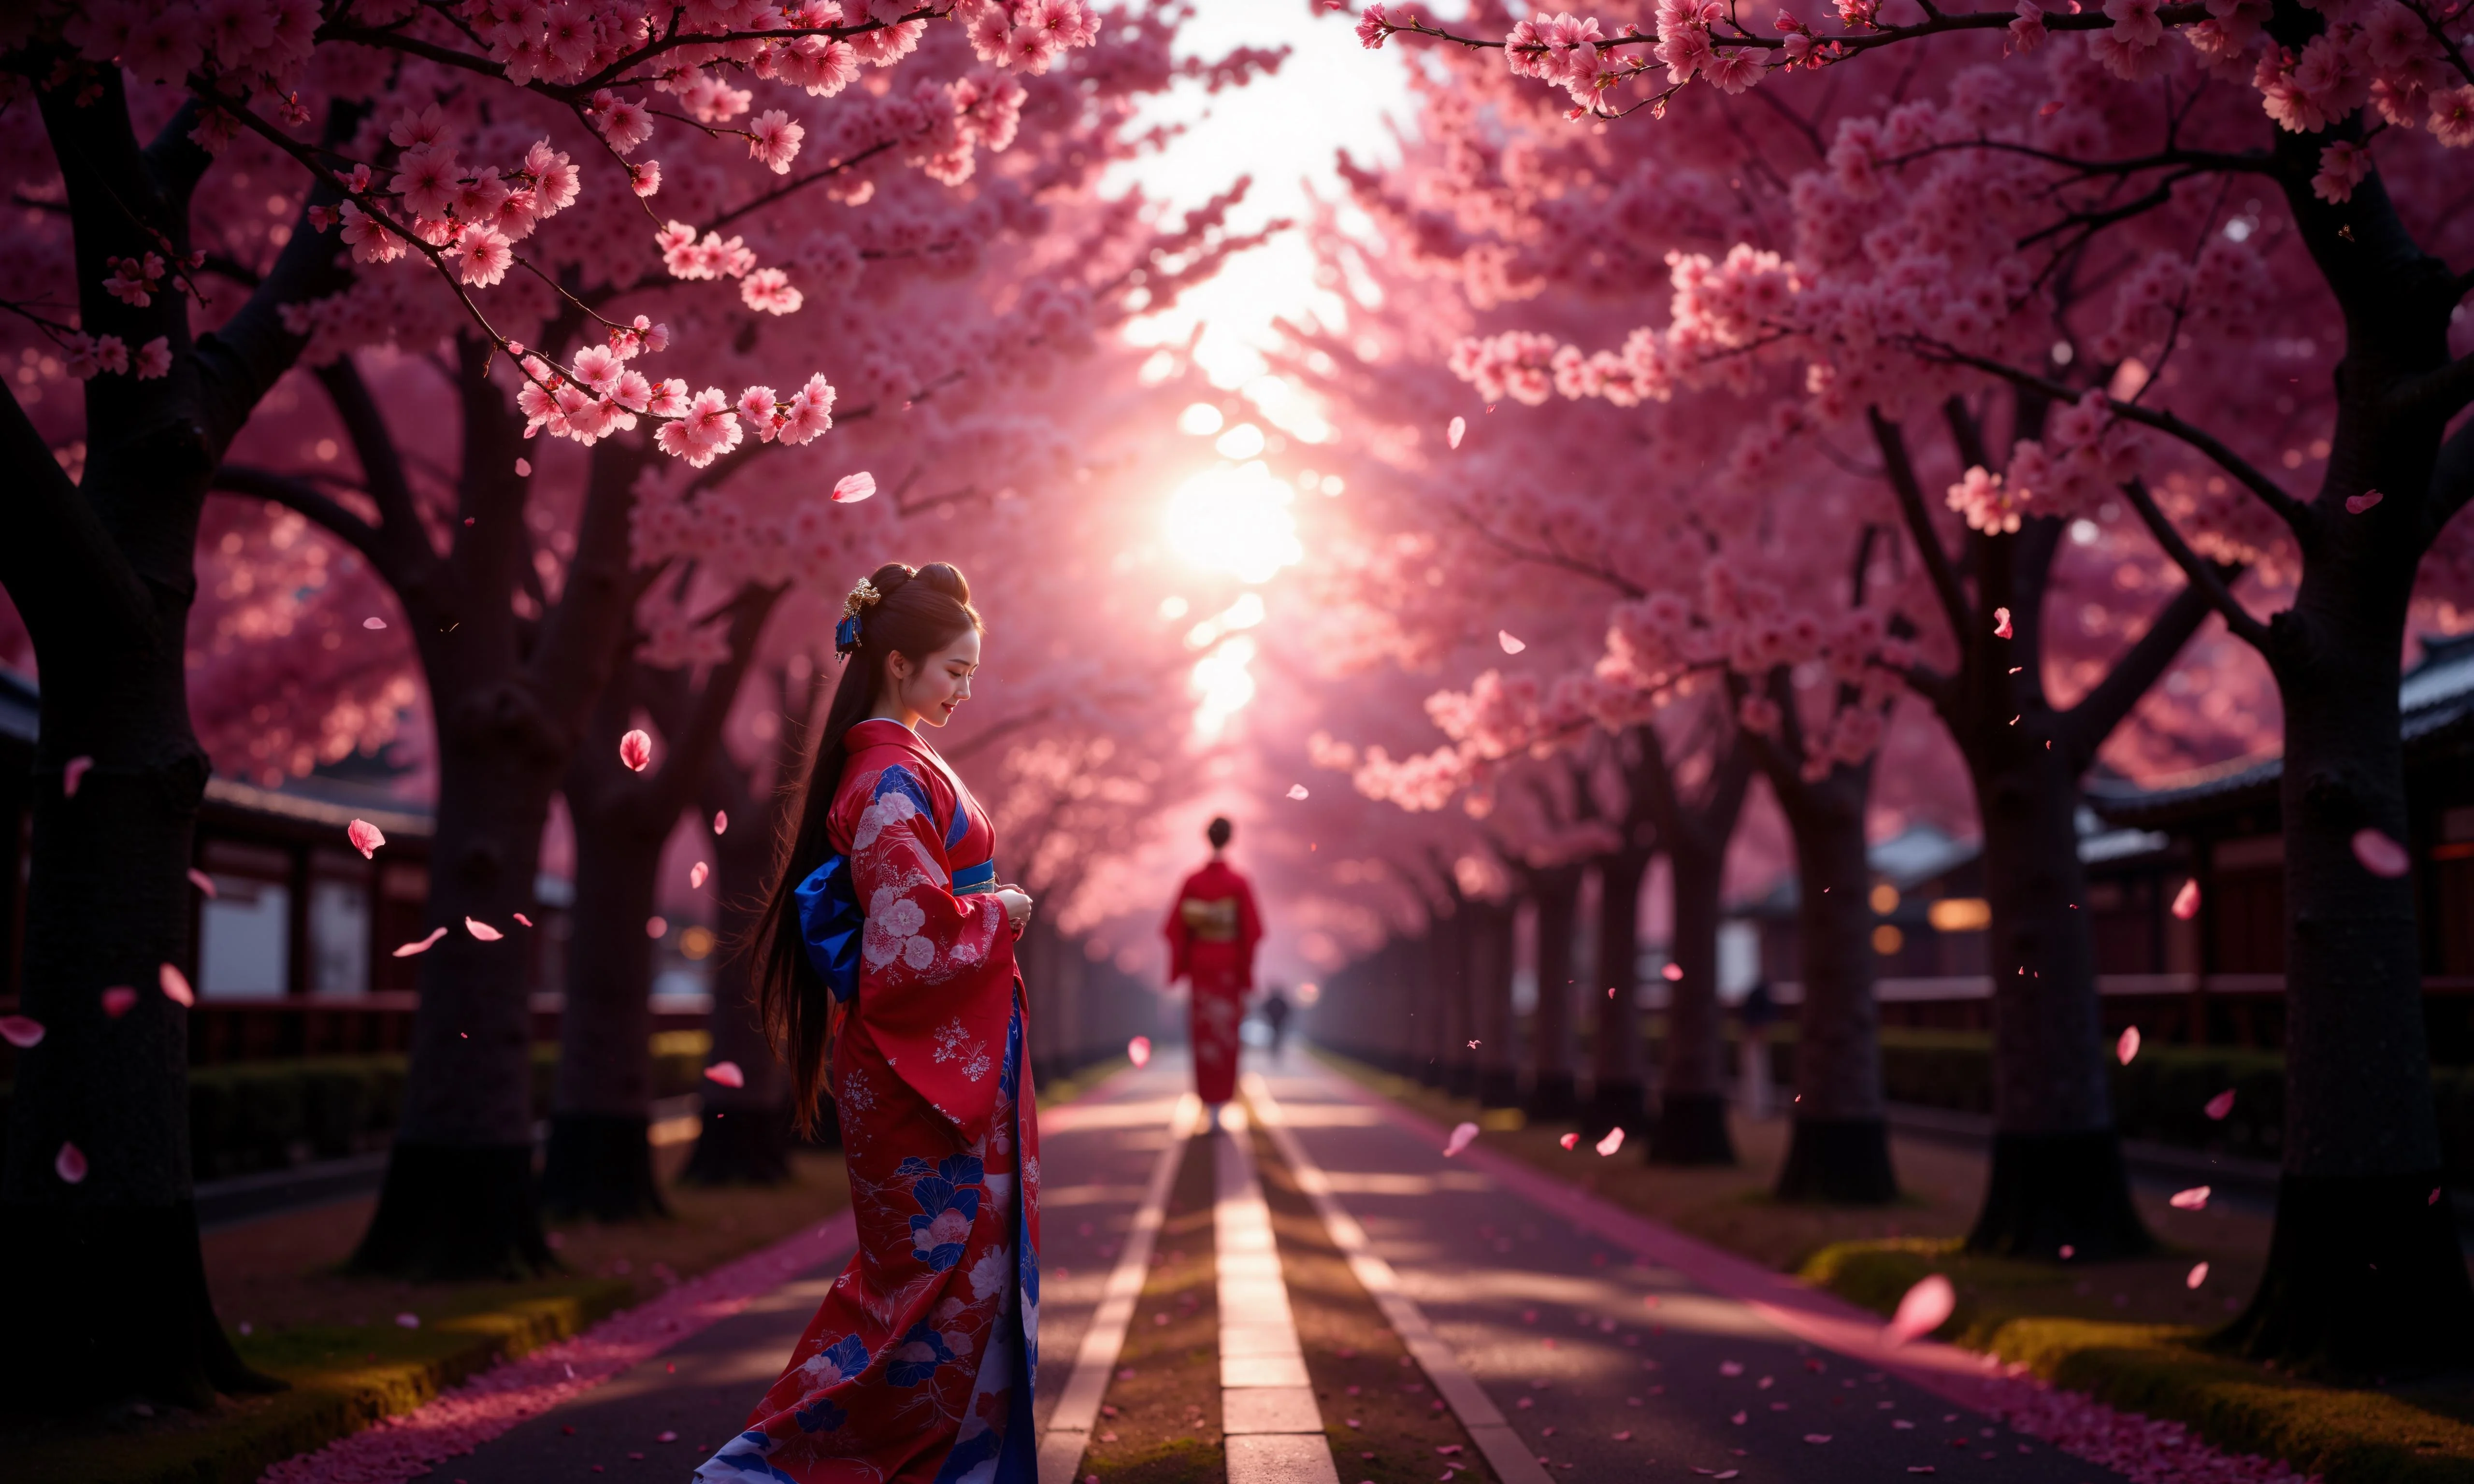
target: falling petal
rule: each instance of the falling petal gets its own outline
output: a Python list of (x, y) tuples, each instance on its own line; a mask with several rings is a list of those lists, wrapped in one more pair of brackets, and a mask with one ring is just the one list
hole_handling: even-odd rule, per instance
[(2380, 504), (2385, 496), (2377, 489), (2371, 489), (2347, 498), (2344, 503), (2349, 514), (2362, 515)]
[(382, 617), (372, 616), (364, 619), (363, 626), (365, 630), (374, 631), (381, 631), (388, 628), (388, 624)]
[(1467, 1048), (1473, 1050), (1478, 1048), (1481, 1043), (1479, 1040), (1475, 1039), (1471, 1039), (1467, 1043)]
[(722, 835), (726, 832), (728, 826), (728, 817), (726, 811), (717, 810), (715, 814), (712, 826), (713, 832), (716, 837)]
[(2441, 1187), (2434, 1187), (2431, 1191), (2427, 1200), (2427, 1205), (2436, 1206), (2438, 1202), (2442, 1193)]
[(651, 740), (646, 732), (639, 728), (624, 733), (619, 744), (619, 755), (622, 763), (632, 771), (643, 772), (650, 762), (652, 753)]
[(1951, 1317), (1955, 1305), (1955, 1292), (1947, 1277), (1932, 1273), (1917, 1282), (1903, 1297), (1891, 1321), (1882, 1333), (1886, 1343), (1904, 1345), (1936, 1330)]
[(80, 755), (69, 759), (63, 767), (63, 797), (76, 797), (84, 775), (94, 766), (94, 759), (88, 755)]
[(871, 473), (863, 471), (843, 477), (834, 487), (829, 499), (836, 503), (852, 503), (867, 499), (876, 492), (877, 487)]
[(88, 1162), (85, 1156), (73, 1142), (63, 1142), (56, 1156), (54, 1166), (57, 1175), (64, 1184), (75, 1185), (82, 1183), (88, 1173)]
[(2009, 639), (2014, 636), (2010, 610), (2004, 607), (1996, 609), (1996, 624), (1994, 632), (1997, 638)]
[(1684, 976), (1684, 971), (1679, 964), (1670, 961), (1661, 969), (1661, 977), (1669, 982), (1680, 982)]
[(1309, 790), (1303, 784), (1293, 784), (1285, 796), (1294, 801), (1305, 801), (1309, 796)]
[(12, 1015), (0, 1017), (0, 1039), (4, 1039), (18, 1049), (29, 1049), (40, 1042), (46, 1031), (41, 1023), (27, 1017)]
[(2129, 1065), (2137, 1055), (2141, 1046), (2141, 1035), (2136, 1025), (2125, 1029), (2117, 1041), (2116, 1053), (2119, 1063), (2123, 1065)]
[(670, 1430), (665, 1430), (657, 1435), (655, 1442), (666, 1444), (675, 1442), (678, 1436), (677, 1432)]
[(2220, 1121), (2228, 1116), (2235, 1103), (2235, 1091), (2229, 1089), (2211, 1098), (2204, 1106), (2204, 1111), (2209, 1119)]
[(1568, 1151), (1576, 1148), (1580, 1136), (1576, 1133), (1567, 1133), (1559, 1139), (1560, 1146)]
[(504, 936), (503, 932), (493, 925), (467, 915), (463, 921), (468, 933), (476, 940), (483, 942), (499, 942)]
[(735, 1062), (725, 1061), (712, 1065), (704, 1069), (704, 1077), (720, 1086), (733, 1089), (742, 1089), (745, 1085), (745, 1077), (741, 1068)]
[(1461, 444), (1467, 429), (1466, 419), (1456, 416), (1447, 423), (1446, 434), (1447, 447), (1456, 450)]
[(376, 826), (364, 820), (354, 818), (348, 826), (348, 837), (352, 845), (367, 858), (374, 858), (376, 850), (384, 846), (386, 842), (382, 831)]
[(158, 970), (158, 984), (165, 996), (185, 1008), (194, 1006), (195, 995), (186, 975), (176, 966), (167, 962), (160, 965)]
[(2195, 877), (2185, 881), (2173, 899), (2171, 910), (2175, 919), (2188, 922), (2196, 917), (2201, 899), (2200, 888)]
[(691, 890), (700, 889), (709, 875), (709, 868), (706, 862), (697, 861), (691, 867), (689, 876), (689, 882)]
[(2059, 1255), (2062, 1259), (2067, 1261), (2074, 1257), (2075, 1253), (2074, 1245), (2065, 1243), (2060, 1246)]
[(2392, 838), (2380, 830), (2366, 827), (2356, 832), (2352, 839), (2353, 853), (2365, 869), (2378, 876), (2393, 878), (2405, 875), (2410, 869), (2410, 858), (2405, 849)]
[(1804, 1435), (1803, 1441), (1809, 1445), (1824, 1445), (1831, 1441), (1831, 1434), (1808, 1433)]
[(1138, 1068), (1146, 1066), (1152, 1055), (1152, 1042), (1148, 1037), (1137, 1036), (1130, 1039), (1128, 1044), (1128, 1056), (1132, 1065)]
[(1445, 1157), (1456, 1157), (1473, 1142), (1480, 1131), (1478, 1125), (1472, 1122), (1464, 1121), (1457, 1124), (1451, 1132), (1443, 1152)]
[(116, 986), (103, 990), (101, 997), (102, 1006), (108, 1017), (115, 1019), (126, 1014), (137, 1001), (137, 993), (133, 988), (126, 986)]
[(521, 912), (512, 914), (514, 921), (525, 927), (530, 928), (534, 926), (532, 920), (525, 914)]
[(1524, 641), (1513, 635), (1507, 631), (1498, 630), (1498, 642), (1503, 652), (1509, 655), (1516, 655), (1523, 652), (1527, 646)]
[(421, 1321), (416, 1314), (409, 1312), (402, 1312), (395, 1316), (395, 1323), (400, 1328), (408, 1329), (418, 1329), (421, 1326)]
[(657, 941), (667, 935), (669, 925), (664, 916), (656, 915), (646, 919), (645, 929), (647, 937)]
[(392, 950), (392, 957), (406, 958), (425, 952), (447, 934), (448, 928), (442, 925), (434, 929), (424, 938), (401, 945)]
[(187, 872), (187, 879), (208, 899), (216, 899), (218, 893), (212, 878), (198, 868), (192, 867)]
[(2178, 1209), (2196, 1211), (2204, 1209), (2212, 1193), (2212, 1186), (2202, 1185), (2181, 1189), (2169, 1198), (2169, 1205)]
[(1596, 1152), (1602, 1157), (1611, 1157), (1618, 1151), (1624, 1142), (1625, 1131), (1619, 1126), (1613, 1128), (1595, 1144)]
[(2205, 1281), (2209, 1272), (2210, 1264), (2204, 1260), (2195, 1264), (2189, 1272), (2185, 1280), (2187, 1288), (2195, 1290), (2201, 1286)]

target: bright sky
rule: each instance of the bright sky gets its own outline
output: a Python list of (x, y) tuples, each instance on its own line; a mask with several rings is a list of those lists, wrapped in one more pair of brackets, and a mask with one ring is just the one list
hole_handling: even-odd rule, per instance
[[(1251, 174), (1254, 184), (1232, 223), (1249, 230), (1274, 217), (1305, 219), (1311, 195), (1329, 202), (1343, 199), (1334, 157), (1343, 148), (1362, 161), (1390, 163), (1398, 157), (1387, 117), (1406, 114), (1407, 89), (1396, 45), (1371, 54), (1355, 42), (1352, 12), (1325, 11), (1318, 0), (1198, 0), (1199, 14), (1180, 29), (1181, 54), (1215, 57), (1240, 45), (1291, 47), (1290, 57), (1274, 75), (1212, 97), (1194, 84), (1182, 86), (1149, 111), (1145, 120), (1190, 126), (1163, 153), (1122, 169), (1119, 179), (1179, 210), (1199, 204), (1241, 175)], [(1311, 258), (1302, 238), (1292, 232), (1234, 260), (1214, 282), (1188, 296), (1178, 307), (1139, 324), (1135, 338), (1145, 343), (1182, 343), (1198, 321), (1206, 325), (1197, 359), (1219, 385), (1244, 389), (1276, 419), (1296, 431), (1311, 415), (1266, 379), (1258, 347), (1269, 343), (1274, 318), (1337, 308), (1337, 301), (1313, 286)]]

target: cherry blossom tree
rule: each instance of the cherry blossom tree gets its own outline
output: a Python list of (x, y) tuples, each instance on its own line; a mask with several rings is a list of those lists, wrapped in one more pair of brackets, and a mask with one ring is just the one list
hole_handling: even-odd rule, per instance
[[(2429, 1192), (2439, 1161), (2424, 1049), (2410, 880), (2389, 865), (2405, 822), (2396, 680), (2416, 581), (2455, 596), (2464, 572), (2465, 407), (2474, 391), (2474, 360), (2454, 349), (2453, 320), (2463, 294), (2462, 147), (2474, 141), (2474, 74), (2444, 12), (2413, 3), (2159, 7), (2123, 2), (2096, 10), (1949, 12), (1848, 5), (1826, 31), (1783, 13), (1769, 36), (1714, 8), (1666, 7), (1609, 30), (1594, 19), (1541, 19), (1453, 37), (1566, 89), (1582, 118), (1723, 101), (1783, 69), (1883, 65), (1859, 54), (1891, 46), (1928, 87), (1811, 138), (1813, 164), (1795, 180), (1796, 241), (1780, 295), (1646, 335), (1622, 364), (1646, 389), (1773, 342), (1807, 363), (1816, 415), (1900, 414), (1988, 381), (2025, 395), (2050, 417), (2016, 419), (2007, 467), (1976, 465), (1955, 494), (1975, 530), (2001, 529), (2017, 510), (2072, 517), (2109, 498), (2125, 501), (2235, 634), (2262, 653), (2283, 697), (2291, 1098), (2274, 1257), (2251, 1306), (2221, 1338), (2245, 1353), (2356, 1374), (2461, 1358), (2474, 1298)], [(2292, 605), (2264, 620), (2236, 596), (2219, 562), (2292, 562)], [(1748, 243), (1711, 286), (1767, 267)], [(1361, 28), (1370, 45), (1401, 29), (1377, 6)]]

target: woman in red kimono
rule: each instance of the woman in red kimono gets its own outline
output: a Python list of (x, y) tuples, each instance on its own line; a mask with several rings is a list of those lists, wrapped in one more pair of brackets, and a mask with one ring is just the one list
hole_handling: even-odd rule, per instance
[(1233, 1096), (1245, 996), (1250, 988), (1253, 953), (1263, 931), (1249, 882), (1222, 859), (1234, 829), (1227, 818), (1214, 818), (1206, 832), (1214, 853), (1208, 863), (1185, 879), (1164, 927), (1172, 951), (1171, 980), (1191, 979), (1190, 1030), (1199, 1097), (1215, 1110)]
[(995, 881), (991, 824), (958, 776), (916, 732), (920, 723), (941, 727), (970, 693), (982, 631), (961, 573), (940, 562), (915, 571), (895, 562), (855, 588), (836, 635), (847, 664), (819, 734), (791, 847), (758, 930), (765, 1024), (792, 1067), (800, 1118), (812, 1126), (826, 1089), (837, 1103), (860, 1245), (741, 1433), (697, 1469), (696, 1480), (811, 1484), (1034, 1484), (1031, 1388), (1036, 1361), (1038, 1158), (1032, 1089), (1024, 1052), (1026, 1002), (1013, 946), (1032, 906), (1027, 894)]

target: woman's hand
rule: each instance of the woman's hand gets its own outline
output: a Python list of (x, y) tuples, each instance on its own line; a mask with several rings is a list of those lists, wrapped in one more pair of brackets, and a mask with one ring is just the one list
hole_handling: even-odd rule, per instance
[(1025, 929), (1033, 907), (1032, 898), (1019, 887), (1008, 885), (998, 888), (994, 894), (1003, 908), (1017, 937)]

